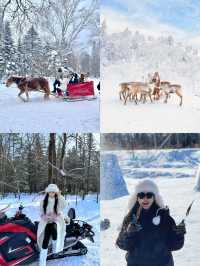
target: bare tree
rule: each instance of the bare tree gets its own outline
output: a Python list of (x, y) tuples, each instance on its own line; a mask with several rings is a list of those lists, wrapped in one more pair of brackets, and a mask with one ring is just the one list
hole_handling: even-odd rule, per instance
[(98, 9), (98, 0), (90, 0), (86, 6), (83, 0), (52, 0), (50, 6), (42, 9), (40, 14), (42, 19), (41, 25), (42, 29), (49, 34), (52, 38), (58, 49), (58, 53), (62, 63), (65, 60), (64, 55), (67, 55), (72, 49), (78, 37), (82, 31), (89, 27), (92, 22), (93, 15), (96, 9)]
[(5, 18), (10, 19), (13, 21), (15, 21), (19, 29), (23, 26), (26, 21), (32, 22), (36, 20), (36, 17), (40, 10), (44, 9), (42, 8), (46, 8), (51, 4), (51, 0), (39, 0), (41, 1), (35, 0), (0, 0), (0, 25), (2, 25), (4, 21)]
[(48, 183), (51, 183), (55, 182), (56, 184), (57, 180), (57, 174), (55, 170), (54, 172), (54, 167), (51, 166), (54, 165), (56, 166), (56, 135), (55, 133), (50, 133), (49, 139), (48, 156), (48, 160), (50, 163), (48, 165)]

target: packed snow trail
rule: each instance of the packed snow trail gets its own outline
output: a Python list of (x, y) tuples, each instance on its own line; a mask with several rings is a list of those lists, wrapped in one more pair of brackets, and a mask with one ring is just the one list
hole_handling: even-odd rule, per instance
[(61, 133), (66, 131), (75, 132), (99, 132), (99, 100), (98, 91), (96, 90), (97, 80), (96, 80), (94, 85), (95, 89), (95, 94), (97, 95), (97, 99), (89, 101), (68, 102), (50, 95), (50, 100), (46, 101), (43, 98), (45, 94), (38, 92), (30, 92), (30, 102), (24, 102), (16, 96), (19, 92), (15, 85), (8, 88), (3, 84), (0, 84), (0, 124), (1, 132), (7, 133), (12, 132), (27, 132), (32, 133), (39, 132), (43, 133), (54, 132), (59, 132)]
[[(46, 266), (69, 266), (67, 265), (76, 266), (78, 265), (83, 266), (99, 266), (100, 264), (99, 252), (100, 242), (100, 226), (99, 228), (100, 220), (100, 215), (99, 204), (96, 203), (96, 195), (90, 195), (85, 197), (84, 201), (78, 198), (78, 203), (76, 207), (76, 200), (75, 196), (67, 196), (66, 200), (68, 201), (68, 206), (64, 212), (66, 215), (68, 209), (72, 207), (76, 209), (76, 213), (77, 219), (88, 221), (93, 226), (93, 230), (95, 233), (94, 240), (96, 241), (93, 243), (86, 239), (82, 241), (84, 245), (88, 247), (88, 252), (86, 255), (82, 256), (67, 257), (62, 259), (49, 261)], [(30, 196), (22, 194), (19, 201), (11, 195), (10, 196), (0, 200), (0, 209), (7, 206), (7, 204), (12, 203), (11, 207), (9, 209), (6, 213), (9, 217), (13, 216), (18, 208), (21, 202), (25, 208), (24, 208), (23, 212), (33, 221), (39, 220), (39, 203), (40, 197), (37, 198), (37, 201), (33, 201), (35, 195)], [(30, 265), (31, 266), (37, 266), (38, 264), (37, 262)]]

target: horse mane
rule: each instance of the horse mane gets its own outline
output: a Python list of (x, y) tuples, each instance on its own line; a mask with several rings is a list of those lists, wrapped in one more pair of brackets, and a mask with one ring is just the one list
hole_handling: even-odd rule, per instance
[(12, 76), (8, 79), (10, 79), (18, 85), (22, 80), (24, 81), (27, 79), (24, 77), (16, 76)]

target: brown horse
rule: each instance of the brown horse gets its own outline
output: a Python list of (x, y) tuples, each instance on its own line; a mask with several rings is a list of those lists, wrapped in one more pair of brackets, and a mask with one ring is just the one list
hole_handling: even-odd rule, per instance
[[(44, 99), (48, 99), (50, 94), (50, 90), (49, 83), (47, 79), (41, 77), (35, 78), (26, 78), (24, 77), (10, 76), (6, 82), (6, 86), (8, 87), (15, 83), (20, 91), (18, 95), (18, 97), (24, 101), (29, 101), (29, 96), (28, 92), (31, 91), (40, 91), (44, 93)], [(24, 92), (25, 93), (27, 99), (25, 99), (21, 96)]]

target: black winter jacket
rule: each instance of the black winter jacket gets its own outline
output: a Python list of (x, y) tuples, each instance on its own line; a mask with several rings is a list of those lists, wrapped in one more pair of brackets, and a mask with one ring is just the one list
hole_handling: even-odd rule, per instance
[(128, 251), (126, 255), (127, 265), (130, 266), (172, 266), (174, 265), (171, 251), (174, 251), (182, 248), (184, 244), (184, 235), (176, 234), (174, 228), (176, 225), (173, 219), (169, 214), (169, 211), (166, 209), (161, 209), (158, 213), (160, 216), (160, 225), (153, 225), (152, 219), (156, 216), (156, 212), (158, 208), (154, 203), (149, 210), (142, 210), (138, 221), (141, 225), (143, 229), (138, 232), (129, 233), (123, 226), (117, 240), (117, 245), (122, 249)]

